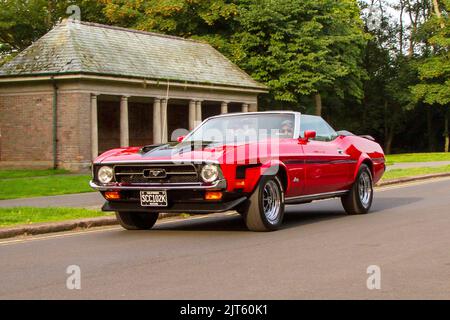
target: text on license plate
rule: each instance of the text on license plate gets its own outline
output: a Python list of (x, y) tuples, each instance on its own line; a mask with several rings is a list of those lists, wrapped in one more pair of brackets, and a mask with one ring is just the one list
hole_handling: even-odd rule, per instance
[(142, 191), (141, 190), (140, 195), (141, 206), (149, 206), (158, 207), (167, 206), (167, 192), (165, 191)]

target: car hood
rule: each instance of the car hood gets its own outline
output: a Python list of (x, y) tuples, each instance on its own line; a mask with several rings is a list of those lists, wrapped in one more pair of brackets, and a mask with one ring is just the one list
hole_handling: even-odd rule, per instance
[(96, 159), (96, 163), (103, 162), (145, 162), (150, 160), (163, 161), (220, 161), (225, 151), (235, 146), (226, 146), (222, 144), (205, 143), (203, 144), (195, 144), (187, 142), (177, 143), (172, 142), (160, 145), (152, 145), (141, 147), (137, 147), (121, 148), (108, 151), (103, 154)]
[(152, 145), (141, 147), (133, 147), (116, 149), (108, 151), (97, 158), (95, 162), (111, 163), (120, 162), (135, 162), (158, 161), (206, 162), (210, 161), (214, 162), (225, 163), (227, 159), (233, 159), (248, 160), (258, 158), (257, 150), (264, 150), (267, 148), (259, 148), (257, 144), (267, 144), (269, 141), (262, 141), (258, 142), (229, 144), (206, 142), (201, 143), (183, 142), (179, 143), (173, 142), (160, 145)]

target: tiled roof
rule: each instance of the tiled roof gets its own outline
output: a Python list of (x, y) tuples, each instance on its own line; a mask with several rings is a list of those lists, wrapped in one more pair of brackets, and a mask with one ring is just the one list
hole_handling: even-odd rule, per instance
[(125, 77), (134, 77), (158, 80), (170, 80), (182, 82), (208, 84), (263, 89), (267, 87), (257, 82), (208, 44), (176, 37), (85, 22), (77, 22), (70, 20), (64, 20), (12, 60), (0, 68), (0, 77), (44, 75), (49, 74), (94, 74)]

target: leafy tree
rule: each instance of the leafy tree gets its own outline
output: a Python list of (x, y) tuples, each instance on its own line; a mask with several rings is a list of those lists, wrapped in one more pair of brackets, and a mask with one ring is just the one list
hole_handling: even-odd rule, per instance
[(432, 17), (422, 26), (423, 30), (428, 36), (426, 41), (430, 44), (431, 48), (418, 63), (418, 68), (420, 83), (412, 87), (412, 92), (416, 100), (424, 102), (429, 105), (439, 105), (445, 107), (445, 123), (444, 127), (445, 147), (445, 152), (449, 152), (449, 130), (448, 125), (450, 101), (450, 31), (449, 19), (450, 0), (446, 0), (442, 2), (443, 15), (437, 0), (433, 0), (434, 8), (436, 15)]
[(232, 40), (241, 44), (240, 57), (234, 57), (235, 61), (251, 74), (254, 78), (267, 84), (272, 90), (275, 100), (287, 102), (291, 105), (298, 105), (304, 96), (315, 96), (317, 114), (321, 114), (321, 93), (324, 92), (343, 97), (347, 94), (361, 99), (363, 95), (362, 83), (365, 73), (361, 67), (362, 53), (367, 38), (363, 30), (356, 1), (310, 0), (259, 0), (240, 8), (238, 19), (241, 27)]
[(80, 6), (82, 19), (95, 22), (106, 22), (101, 12), (103, 8), (101, 4), (94, 0), (80, 0), (76, 1), (64, 0), (0, 0), (0, 64), (10, 59), (17, 53), (23, 50), (50, 30), (54, 24), (63, 17), (70, 16), (65, 12), (69, 6), (74, 4)]

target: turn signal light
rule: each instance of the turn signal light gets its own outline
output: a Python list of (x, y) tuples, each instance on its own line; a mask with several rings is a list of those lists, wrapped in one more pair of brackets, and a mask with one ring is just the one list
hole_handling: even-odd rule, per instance
[(235, 188), (244, 188), (245, 186), (245, 180), (236, 180), (235, 184)]
[(117, 191), (109, 191), (105, 192), (105, 198), (108, 200), (119, 200), (120, 198), (120, 193)]
[(221, 200), (223, 195), (222, 192), (217, 192), (209, 191), (205, 193), (205, 200)]

